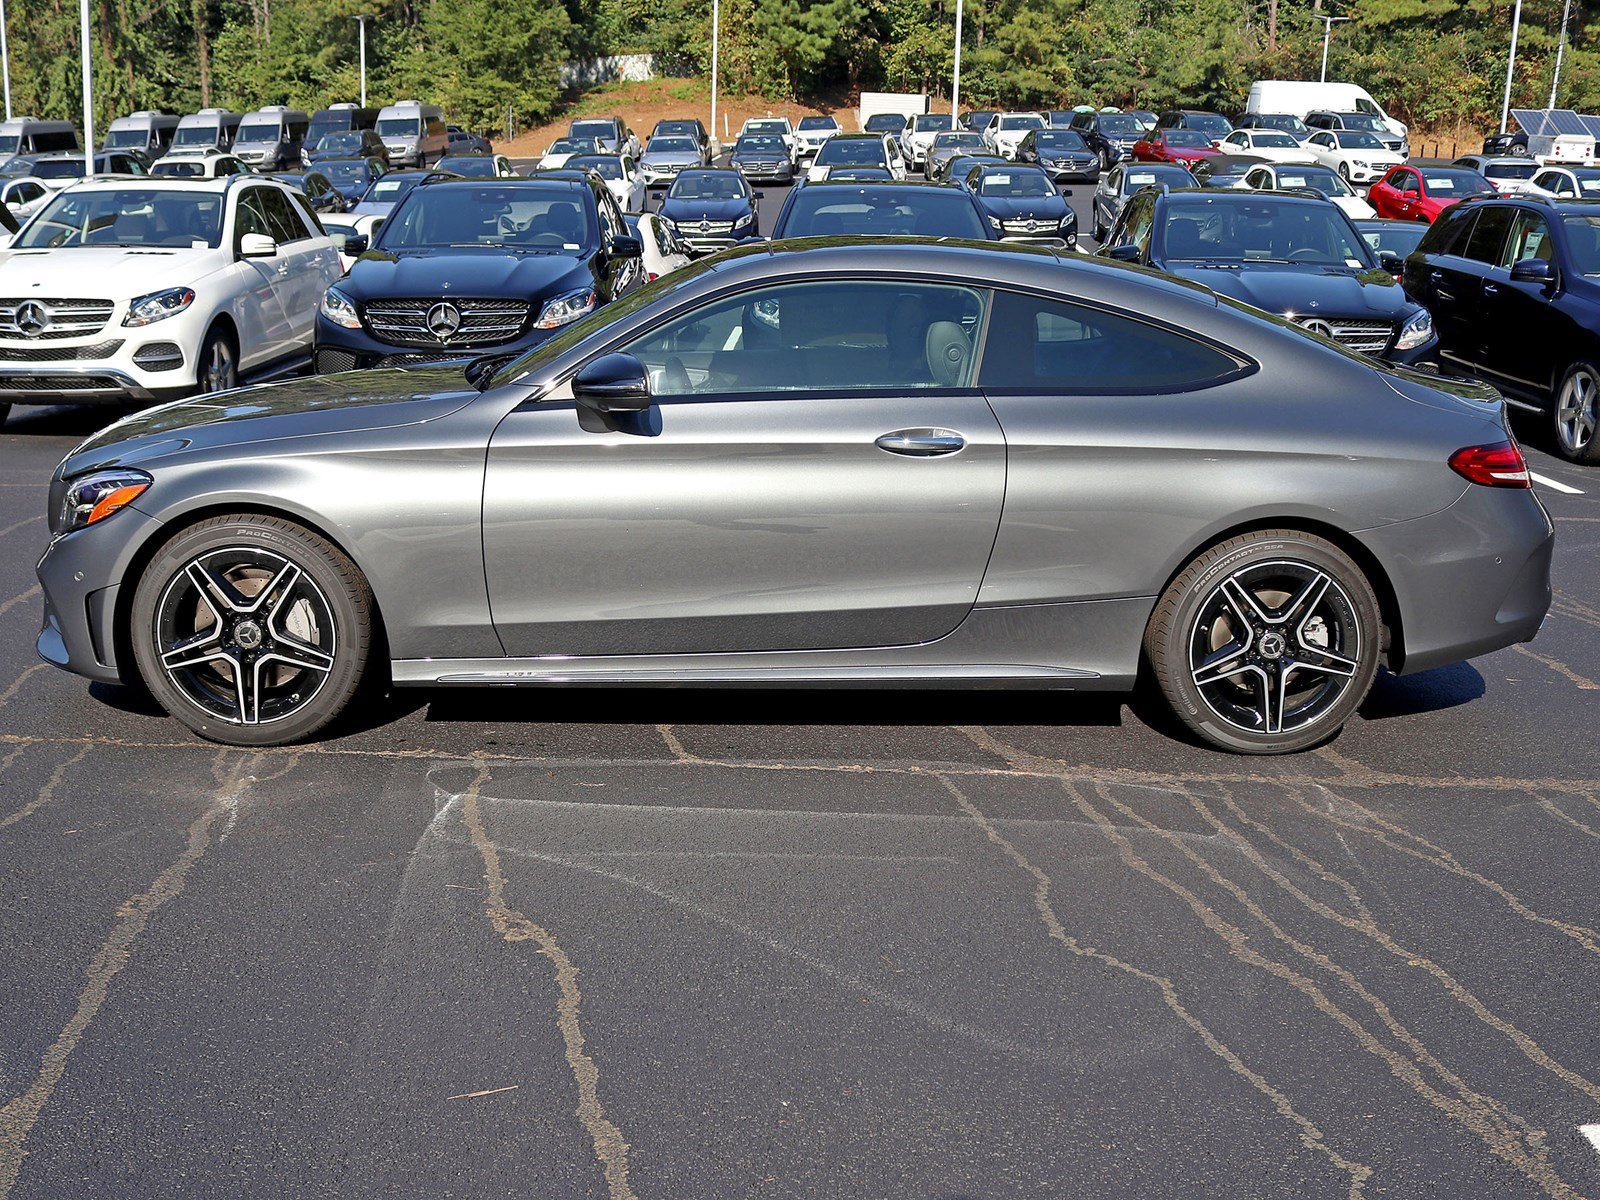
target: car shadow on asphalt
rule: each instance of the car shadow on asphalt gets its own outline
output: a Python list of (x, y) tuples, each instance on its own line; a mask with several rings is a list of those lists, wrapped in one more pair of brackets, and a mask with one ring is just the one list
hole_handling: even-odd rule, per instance
[(1380, 671), (1366, 699), (1357, 712), (1363, 720), (1383, 720), (1445, 710), (1467, 704), (1483, 696), (1488, 688), (1483, 677), (1471, 663), (1462, 662), (1403, 677)]

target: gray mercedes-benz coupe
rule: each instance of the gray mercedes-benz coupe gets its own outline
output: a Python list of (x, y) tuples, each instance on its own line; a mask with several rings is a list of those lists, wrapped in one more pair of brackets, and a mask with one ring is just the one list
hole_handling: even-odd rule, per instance
[(722, 254), (631, 293), (517, 359), (305, 379), (166, 405), (120, 421), (78, 446), (56, 470), (51, 495), (52, 542), (39, 567), (47, 604), (38, 648), (46, 660), (99, 681), (142, 681), (169, 712), (204, 737), (245, 746), (290, 742), (322, 731), (373, 676), (402, 685), (591, 684), (986, 686), (1125, 690), (1147, 677), (1199, 739), (1237, 752), (1284, 753), (1326, 741), (1353, 714), (1380, 667), (1414, 673), (1533, 638), (1549, 605), (1552, 531), (1493, 390), (1390, 369), (1274, 317), (1138, 268), (1033, 249), (859, 238), (781, 243)]

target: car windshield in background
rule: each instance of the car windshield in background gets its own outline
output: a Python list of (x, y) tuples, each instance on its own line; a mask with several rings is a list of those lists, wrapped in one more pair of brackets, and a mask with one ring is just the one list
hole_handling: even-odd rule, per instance
[(647, 152), (656, 153), (698, 153), (698, 144), (690, 137), (665, 136), (659, 135), (650, 141)]
[(657, 124), (655, 131), (656, 138), (682, 136), (694, 141), (698, 136), (698, 131), (693, 121), (662, 121)]
[(1382, 151), (1385, 146), (1372, 134), (1367, 132), (1345, 130), (1334, 132), (1332, 135), (1339, 147), (1343, 149), (1372, 150)]
[(237, 131), (235, 138), (236, 144), (246, 144), (277, 141), (280, 136), (280, 127), (275, 123), (258, 123), (242, 124)]
[(575, 253), (595, 244), (596, 232), (575, 190), (508, 184), (499, 186), (461, 185), (420, 189), (383, 224), (377, 249), (385, 251), (449, 248), (488, 247)]
[(594, 148), (594, 138), (576, 138), (568, 137), (558, 139), (552, 143), (547, 153), (552, 154), (570, 154), (592, 152)]
[(916, 128), (918, 132), (939, 132), (953, 129), (953, 118), (947, 114), (928, 114), (917, 117), (916, 122)]
[(984, 174), (979, 181), (979, 191), (981, 195), (999, 197), (1043, 197), (1056, 194), (1054, 185), (1042, 171), (1032, 170), (1016, 170)]
[(488, 156), (458, 156), (441, 159), (437, 166), (439, 170), (450, 171), (464, 177), (493, 178), (497, 176), (497, 165), (494, 159)]
[(1363, 238), (1374, 252), (1388, 252), (1404, 258), (1415, 250), (1428, 229), (1426, 224), (1418, 222), (1397, 222), (1373, 228), (1366, 223), (1359, 223), (1358, 228)]
[(876, 114), (867, 120), (863, 128), (865, 132), (898, 133), (903, 131), (907, 123), (907, 118), (899, 114)]
[(1340, 121), (1346, 129), (1363, 130), (1377, 134), (1387, 134), (1389, 131), (1385, 123), (1380, 118), (1365, 114), (1340, 114)]
[(331, 181), (336, 184), (366, 181), (370, 176), (370, 168), (366, 162), (358, 160), (332, 160), (318, 163), (319, 170)]
[(1134, 116), (1127, 114), (1103, 114), (1098, 119), (1098, 128), (1102, 135), (1113, 137), (1134, 136), (1144, 134), (1144, 127)]
[(421, 172), (401, 173), (387, 175), (376, 181), (366, 197), (368, 201), (391, 203), (396, 202), (420, 182), (423, 177)]
[(114, 130), (107, 137), (105, 147), (111, 149), (144, 148), (147, 144), (147, 135), (144, 130), (136, 129)]
[(1182, 148), (1210, 148), (1211, 140), (1203, 133), (1197, 130), (1173, 128), (1165, 131), (1164, 138), (1167, 145)]
[(1314, 190), (1326, 196), (1353, 196), (1354, 192), (1337, 173), (1327, 168), (1313, 167), (1297, 167), (1293, 168), (1280, 168), (1277, 173), (1277, 187), (1284, 190), (1305, 189)]
[(1124, 191), (1130, 193), (1142, 187), (1157, 184), (1163, 184), (1172, 188), (1184, 188), (1196, 186), (1195, 178), (1186, 170), (1180, 167), (1163, 168), (1143, 166), (1126, 170), (1123, 181)]
[(787, 132), (784, 122), (776, 120), (762, 120), (748, 122), (742, 132), (741, 137), (751, 135), (763, 135), (776, 136), (780, 138)]
[(1080, 134), (1075, 131), (1053, 129), (1043, 130), (1036, 134), (1034, 144), (1037, 149), (1060, 152), (1067, 151), (1087, 151), (1087, 146)]
[(1472, 170), (1440, 168), (1419, 168), (1420, 173), (1425, 181), (1427, 192), (1432, 196), (1464, 196), (1495, 194), (1496, 190), (1482, 175)]
[(314, 144), (316, 154), (354, 154), (361, 150), (363, 143), (363, 133), (346, 131), (327, 134)]
[(1487, 178), (1494, 179), (1527, 180), (1532, 178), (1537, 171), (1541, 169), (1537, 162), (1525, 163), (1496, 163), (1488, 164), (1483, 172)]
[(673, 183), (668, 193), (669, 199), (697, 199), (720, 200), (741, 198), (747, 194), (742, 179), (732, 172), (683, 172)]
[(969, 197), (964, 192), (937, 187), (913, 188), (867, 185), (859, 188), (818, 185), (803, 188), (793, 197), (784, 219), (783, 237), (904, 235), (984, 239), (985, 231)]
[(215, 145), (217, 141), (217, 131), (216, 127), (190, 126), (176, 130), (172, 143), (173, 147), (201, 146), (208, 146)]
[(61, 193), (32, 220), (14, 244), (18, 248), (68, 248), (106, 246), (131, 247), (217, 247), (220, 243), (224, 196), (220, 193), (156, 189), (92, 190)]
[(735, 153), (744, 154), (761, 154), (781, 156), (787, 156), (787, 147), (782, 137), (762, 134), (747, 134), (739, 138), (735, 146)]
[(1035, 130), (1045, 128), (1045, 124), (1037, 115), (1029, 114), (1001, 116), (998, 127), (1002, 130)]
[(35, 178), (48, 179), (82, 178), (84, 174), (84, 163), (82, 158), (72, 158), (68, 159), (49, 159), (36, 161), (29, 173)]
[(7, 135), (5, 136), (0, 136), (0, 154), (14, 154), (20, 149), (21, 143), (20, 135)]
[(1585, 170), (1580, 169), (1571, 171), (1582, 196), (1590, 197), (1600, 196), (1600, 169)]
[(1294, 135), (1303, 135), (1308, 133), (1309, 129), (1300, 118), (1285, 114), (1260, 114), (1253, 119), (1256, 128), (1279, 130)]
[(825, 116), (809, 116), (800, 118), (798, 129), (802, 131), (837, 130), (839, 126), (834, 118)]
[(1192, 113), (1187, 115), (1186, 121), (1189, 128), (1203, 133), (1210, 138), (1222, 138), (1232, 131), (1232, 126), (1226, 119), (1215, 114), (1196, 114)]
[(567, 165), (571, 169), (596, 171), (603, 179), (618, 180), (623, 179), (621, 159), (613, 156), (581, 155), (569, 159)]
[(379, 119), (376, 130), (380, 137), (397, 137), (418, 136), (421, 132), (421, 125), (420, 118), (413, 117)]
[(983, 145), (983, 139), (981, 134), (970, 132), (949, 132), (936, 135), (934, 142), (934, 148), (965, 147), (979, 147)]
[(1259, 132), (1253, 135), (1253, 143), (1255, 147), (1270, 148), (1297, 149), (1299, 144), (1294, 138), (1285, 133), (1277, 132)]
[(157, 162), (151, 169), (151, 175), (179, 178), (205, 178), (206, 170), (203, 161), (196, 159), (169, 158)]
[(1263, 262), (1346, 267), (1365, 270), (1375, 265), (1366, 243), (1352, 231), (1349, 222), (1335, 207), (1318, 202), (1263, 199), (1221, 204), (1175, 196), (1169, 200), (1165, 230), (1165, 254), (1169, 261)]
[(1576, 269), (1582, 274), (1589, 277), (1600, 276), (1600, 216), (1567, 216), (1562, 219), (1568, 242), (1570, 259)]
[(827, 141), (818, 153), (817, 165), (884, 165), (885, 153), (882, 143), (876, 138), (835, 138)]
[(570, 128), (570, 135), (574, 137), (613, 140), (617, 137), (616, 127), (611, 121), (575, 121)]

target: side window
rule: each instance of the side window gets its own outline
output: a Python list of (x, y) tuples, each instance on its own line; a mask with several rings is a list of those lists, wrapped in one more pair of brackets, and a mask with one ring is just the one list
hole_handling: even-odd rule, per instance
[(241, 195), (237, 208), (235, 226), (235, 247), (245, 235), (260, 234), (277, 239), (277, 234), (267, 216), (263, 201), (267, 188), (250, 188)]
[(1391, 185), (1404, 194), (1415, 195), (1419, 193), (1419, 183), (1416, 175), (1408, 171), (1401, 171), (1392, 176)]
[(270, 225), (271, 234), (281, 245), (303, 240), (309, 236), (307, 229), (296, 213), (292, 201), (281, 191), (275, 188), (263, 190), (261, 197), (264, 210)]
[[(1000, 291), (995, 298), (978, 381), (985, 391), (1076, 394), (1131, 394), (1183, 392), (1208, 387), (1239, 374), (1245, 364), (1228, 354), (1177, 331), (1133, 317), (1037, 296)], [(1140, 364), (1135, 383), (1127, 368), (1131, 361)]]
[(1478, 218), (1462, 252), (1468, 258), (1487, 264), (1498, 264), (1511, 222), (1512, 210), (1505, 207), (1482, 207), (1478, 211)]
[(1577, 190), (1571, 178), (1567, 176), (1558, 174), (1555, 178), (1553, 190), (1558, 194), (1565, 195), (1577, 195)]
[(1155, 203), (1152, 197), (1135, 202), (1120, 241), (1130, 242), (1138, 246), (1142, 255), (1148, 257), (1154, 221), (1154, 211)]
[(1546, 220), (1542, 215), (1525, 209), (1517, 209), (1511, 225), (1510, 234), (1499, 263), (1501, 267), (1508, 269), (1516, 263), (1529, 259), (1542, 259), (1548, 262), (1553, 260), (1553, 249)]
[(1418, 250), (1426, 254), (1451, 255), (1461, 255), (1468, 234), (1478, 213), (1478, 209), (1466, 208), (1445, 212), (1432, 224), (1419, 243)]
[(614, 237), (627, 235), (627, 228), (616, 207), (614, 200), (608, 192), (596, 197), (603, 240), (608, 242)]
[(653, 393), (662, 396), (953, 388), (972, 387), (976, 344), (988, 293), (966, 286), (861, 280), (784, 283), (723, 298), (677, 316), (622, 348), (641, 359), (650, 371)]
[(326, 232), (308, 199), (295, 191), (289, 197), (293, 205), (315, 236), (324, 236)]

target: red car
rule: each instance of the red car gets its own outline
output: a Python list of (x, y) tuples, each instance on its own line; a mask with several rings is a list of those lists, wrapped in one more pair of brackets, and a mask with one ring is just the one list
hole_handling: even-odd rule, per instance
[(1205, 134), (1197, 130), (1171, 128), (1155, 130), (1133, 145), (1133, 156), (1137, 161), (1171, 163), (1187, 167), (1220, 153)]
[(1447, 208), (1470, 196), (1497, 194), (1495, 187), (1481, 174), (1473, 170), (1454, 167), (1427, 167), (1400, 165), (1392, 168), (1369, 188), (1368, 199), (1379, 218), (1431, 223)]

